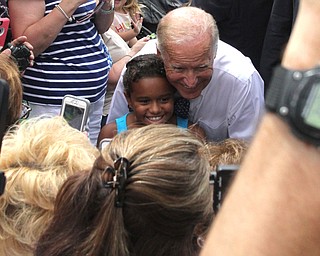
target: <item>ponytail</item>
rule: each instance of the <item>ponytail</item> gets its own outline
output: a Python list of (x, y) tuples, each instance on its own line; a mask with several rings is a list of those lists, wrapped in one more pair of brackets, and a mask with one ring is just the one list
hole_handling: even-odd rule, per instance
[[(115, 255), (124, 256), (129, 255), (126, 244), (126, 233), (124, 227), (122, 213), (122, 209), (114, 206), (116, 195), (116, 190), (105, 187), (105, 183), (112, 180), (112, 175), (101, 168), (102, 165), (106, 165), (105, 160), (100, 156), (96, 161), (91, 172), (81, 172), (68, 178), (61, 188), (57, 196), (55, 206), (53, 219), (49, 227), (40, 238), (37, 245), (35, 253), (36, 256), (48, 255), (52, 256), (77, 255), (95, 255), (108, 256)], [(105, 245), (105, 241), (111, 242)]]

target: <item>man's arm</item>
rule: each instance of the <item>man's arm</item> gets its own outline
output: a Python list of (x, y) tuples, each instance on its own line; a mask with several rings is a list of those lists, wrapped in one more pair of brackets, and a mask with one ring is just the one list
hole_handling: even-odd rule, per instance
[[(283, 256), (320, 255), (320, 219), (319, 215), (320, 207), (320, 153), (319, 149), (296, 138), (289, 129), (288, 125), (273, 114), (268, 113), (264, 117), (257, 134), (249, 150), (238, 174), (218, 214), (201, 255), (203, 256), (214, 255), (232, 256), (243, 255), (255, 256), (260, 255), (279, 255)], [(306, 69), (315, 66), (320, 61), (320, 28), (313, 25), (319, 23), (320, 2), (316, 0), (302, 0), (297, 19), (281, 64), (288, 69)]]
[(233, 115), (227, 118), (229, 118), (228, 134), (230, 138), (238, 138), (245, 139), (251, 141), (257, 130), (265, 109), (264, 106), (264, 84), (262, 79), (256, 70), (254, 71), (247, 81), (246, 86), (242, 88), (238, 91), (233, 93), (233, 101), (234, 103), (230, 112)]

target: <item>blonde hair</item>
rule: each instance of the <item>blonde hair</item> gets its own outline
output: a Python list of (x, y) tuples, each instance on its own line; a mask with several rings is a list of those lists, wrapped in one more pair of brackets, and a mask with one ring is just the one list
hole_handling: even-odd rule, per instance
[(135, 17), (136, 12), (137, 13), (141, 13), (141, 9), (137, 0), (127, 0), (126, 3), (123, 8), (124, 8), (125, 11), (129, 13), (132, 18)]
[[(190, 256), (198, 255), (200, 250), (196, 242), (198, 236), (207, 234), (213, 215), (212, 196), (209, 184), (210, 167), (206, 154), (201, 150), (204, 144), (188, 130), (167, 124), (158, 124), (130, 130), (116, 135), (111, 142), (102, 152), (90, 173), (83, 173), (70, 177), (62, 187), (57, 197), (54, 218), (48, 229), (39, 240), (35, 255), (48, 255), (52, 256), (63, 255), (77, 255), (114, 256), (137, 255), (141, 256), (154, 255), (179, 255)], [(104, 184), (113, 179), (108, 170), (117, 168), (113, 162), (122, 157), (128, 161), (127, 176), (124, 194), (123, 207), (119, 208), (114, 205), (117, 195), (116, 189), (107, 188)]]
[(8, 126), (14, 124), (19, 118), (21, 113), (22, 105), (22, 92), (23, 92), (21, 80), (21, 76), (18, 68), (16, 64), (13, 59), (9, 56), (5, 54), (0, 54), (0, 78), (6, 80), (9, 86), (9, 90), (8, 111), (6, 121)]
[(210, 159), (209, 159), (211, 167), (214, 169), (219, 165), (240, 165), (247, 151), (249, 143), (245, 141), (240, 139), (233, 138), (229, 138), (219, 142), (209, 142), (207, 145), (207, 149), (210, 155)]
[(219, 36), (218, 29), (216, 23), (211, 14), (208, 13), (196, 7), (184, 6), (175, 9), (171, 11), (162, 18), (159, 23), (157, 29), (158, 43), (157, 47), (162, 54), (168, 50), (172, 44), (176, 45), (180, 45), (191, 42), (202, 40), (205, 38), (209, 38), (209, 42), (212, 48), (214, 54), (217, 50)]
[(91, 145), (88, 138), (82, 133), (72, 128), (60, 117), (52, 118), (32, 118), (23, 122), (20, 126), (15, 126), (8, 131), (4, 138), (0, 158), (0, 170), (4, 172), (7, 179), (7, 183), (5, 191), (0, 200), (0, 254), (13, 256), (24, 255), (33, 255), (32, 251), (36, 242), (52, 218), (54, 204), (56, 195), (60, 187), (67, 177), (77, 172), (85, 170), (90, 170), (95, 160), (99, 153), (97, 149)]

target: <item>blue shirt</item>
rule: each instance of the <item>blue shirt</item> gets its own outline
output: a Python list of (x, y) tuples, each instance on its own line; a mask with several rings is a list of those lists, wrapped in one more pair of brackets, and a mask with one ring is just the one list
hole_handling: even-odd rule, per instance
[[(127, 115), (130, 113), (127, 113), (127, 114), (121, 117), (116, 119), (115, 122), (116, 122), (117, 130), (118, 133), (128, 130), (126, 119), (127, 119)], [(188, 119), (180, 118), (182, 117), (177, 116), (177, 126), (181, 128), (188, 128)]]

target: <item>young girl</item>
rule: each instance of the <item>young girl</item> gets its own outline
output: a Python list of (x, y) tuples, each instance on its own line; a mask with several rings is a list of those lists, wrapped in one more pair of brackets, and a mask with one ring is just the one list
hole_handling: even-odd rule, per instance
[(137, 41), (136, 37), (140, 32), (142, 25), (143, 18), (140, 16), (141, 11), (138, 4), (137, 0), (115, 0), (115, 8), (114, 19), (111, 27), (114, 31), (120, 35), (123, 40), (127, 42), (131, 48)]
[(114, 122), (104, 125), (99, 134), (98, 142), (105, 138), (113, 138), (116, 134), (131, 128), (135, 128), (151, 124), (174, 124), (183, 128), (188, 128), (195, 132), (200, 137), (204, 139), (205, 135), (204, 130), (195, 124), (174, 114), (174, 95), (176, 90), (167, 80), (163, 62), (162, 59), (155, 54), (147, 54), (134, 57), (127, 65), (127, 69), (123, 77), (124, 89), (124, 93), (130, 108), (133, 111), (119, 118)]

